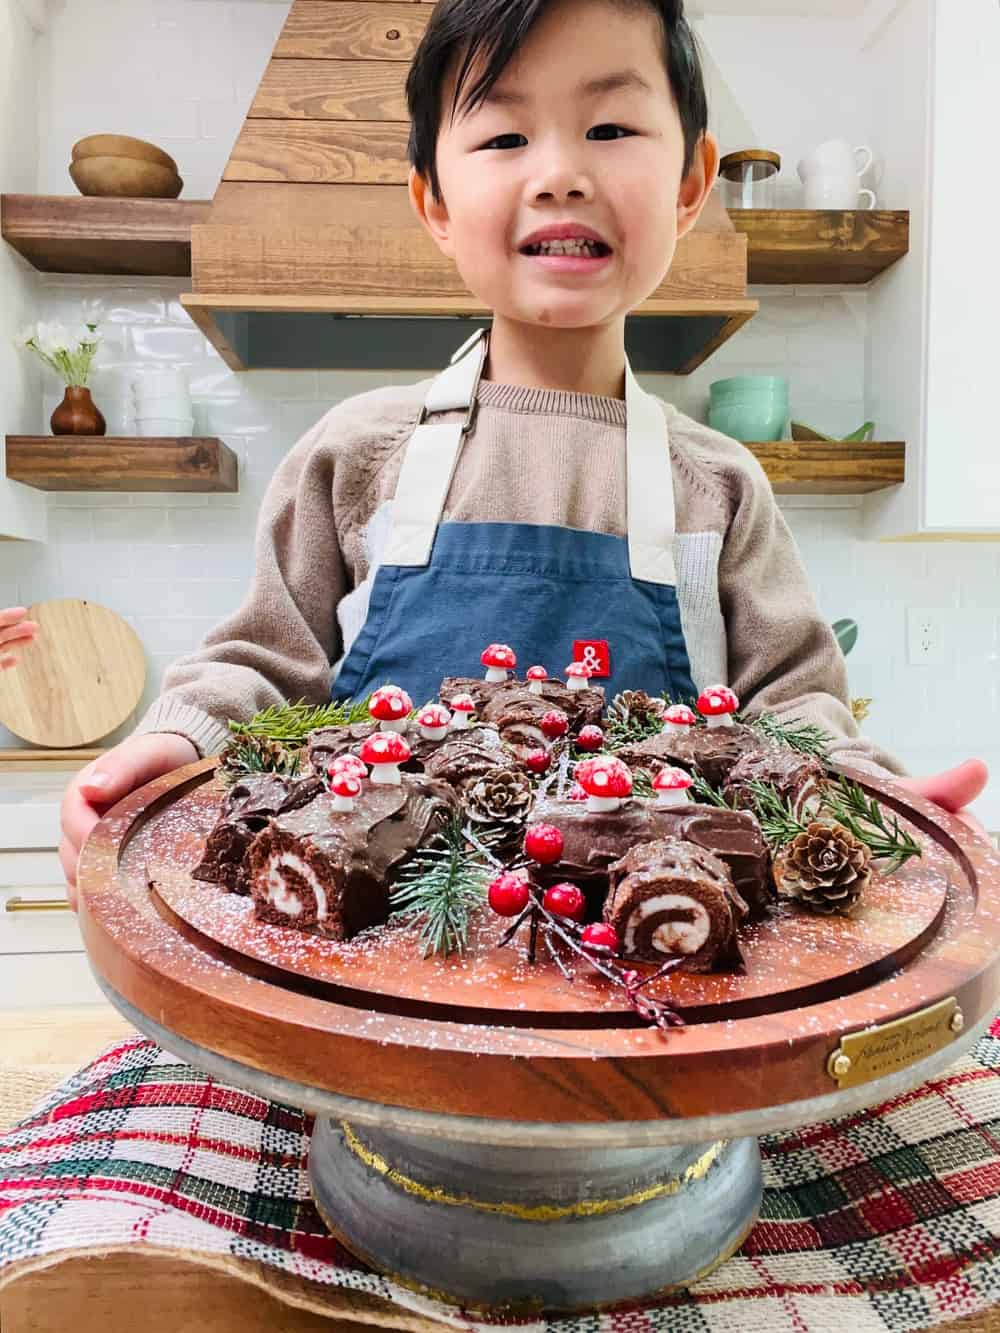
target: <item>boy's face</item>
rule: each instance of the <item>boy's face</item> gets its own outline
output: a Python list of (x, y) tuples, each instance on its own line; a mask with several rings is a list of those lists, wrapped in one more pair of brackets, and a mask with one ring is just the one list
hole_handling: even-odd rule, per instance
[[(539, 21), (483, 106), (449, 124), (455, 74), (446, 85), (437, 160), (443, 199), (435, 203), (425, 182), (411, 171), (410, 192), (415, 209), (442, 251), (454, 260), (468, 288), (496, 313), (513, 321), (566, 329), (607, 325), (635, 308), (658, 287), (671, 263), (678, 237), (694, 224), (714, 177), (714, 144), (698, 152), (693, 170), (682, 179), (685, 141), (663, 60), (660, 20), (649, 7), (624, 8), (605, 0), (558, 0)], [(524, 253), (525, 241), (540, 228), (566, 221), (585, 225), (605, 242), (611, 253), (574, 259)], [(625, 73), (625, 86), (587, 91), (586, 85)]]

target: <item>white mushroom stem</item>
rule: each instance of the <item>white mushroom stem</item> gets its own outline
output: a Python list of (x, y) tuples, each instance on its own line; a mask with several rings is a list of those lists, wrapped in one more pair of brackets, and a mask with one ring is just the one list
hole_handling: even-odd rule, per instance
[(528, 686), (528, 691), (535, 695), (543, 695), (543, 680), (531, 680)]
[(587, 678), (582, 676), (571, 675), (567, 677), (567, 689), (572, 692), (583, 690), (589, 687)]
[(705, 717), (708, 728), (716, 728), (729, 726), (733, 726), (733, 719), (731, 714), (727, 713)]
[(449, 727), (449, 723), (434, 726), (420, 725), (419, 728), (420, 734), (424, 740), (439, 741), (444, 739), (448, 733)]
[(373, 785), (402, 785), (402, 778), (398, 764), (394, 763), (383, 762), (372, 765), (370, 780)]
[(404, 734), (408, 731), (409, 719), (405, 716), (396, 720), (383, 720), (380, 724), (379, 729), (384, 732), (394, 732), (400, 734)]
[(601, 813), (615, 811), (621, 806), (622, 802), (621, 798), (615, 797), (605, 797), (590, 795), (587, 796), (586, 808), (588, 813)]
[(691, 724), (679, 723), (668, 721), (662, 726), (662, 734), (678, 736), (687, 735), (691, 729)]
[(457, 731), (469, 729), (470, 725), (470, 714), (459, 710), (454, 712), (450, 725), (450, 730)]
[(690, 799), (689, 788), (677, 788), (657, 791), (657, 804), (659, 808), (674, 808), (688, 803)]
[(508, 677), (508, 672), (506, 668), (492, 666), (487, 668), (485, 679), (485, 683), (498, 683), (505, 682)]
[(330, 809), (335, 812), (350, 813), (354, 811), (355, 807), (355, 798), (346, 796), (335, 795), (331, 797)]

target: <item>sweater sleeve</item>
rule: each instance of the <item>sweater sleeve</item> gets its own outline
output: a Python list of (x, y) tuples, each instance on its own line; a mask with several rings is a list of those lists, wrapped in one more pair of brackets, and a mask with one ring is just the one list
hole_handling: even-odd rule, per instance
[(728, 642), (729, 682), (749, 716), (768, 711), (783, 719), (795, 718), (818, 725), (833, 738), (830, 758), (879, 775), (906, 773), (899, 761), (874, 741), (862, 737), (850, 708), (845, 660), (831, 628), (819, 612), (792, 535), (776, 503), (768, 479), (756, 459), (747, 451), (742, 487), (723, 546), (719, 570), (719, 589)]
[(137, 733), (170, 732), (186, 736), (203, 756), (219, 752), (229, 740), (227, 720), (248, 720), (255, 712), (290, 699), (319, 704), (329, 699), (331, 664), (340, 653), (336, 606), (347, 589), (347, 576), (335, 525), (333, 489), (335, 451), (323, 438), (331, 434), (329, 413), (299, 441), (274, 474), (261, 506), (255, 541), (255, 571), (249, 591), (241, 606), (207, 635), (197, 651), (173, 663), (164, 675), (162, 692), (137, 727)]

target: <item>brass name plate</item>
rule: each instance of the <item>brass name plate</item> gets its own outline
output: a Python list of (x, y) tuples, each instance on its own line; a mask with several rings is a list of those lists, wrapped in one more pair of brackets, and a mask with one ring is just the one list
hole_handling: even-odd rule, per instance
[(943, 1048), (960, 1034), (965, 1023), (955, 996), (900, 1019), (845, 1036), (827, 1060), (827, 1071), (842, 1090), (877, 1079), (908, 1067)]

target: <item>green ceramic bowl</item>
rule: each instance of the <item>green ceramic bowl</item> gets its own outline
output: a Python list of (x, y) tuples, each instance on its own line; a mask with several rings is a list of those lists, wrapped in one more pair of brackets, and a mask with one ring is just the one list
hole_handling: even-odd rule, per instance
[(765, 401), (714, 403), (709, 406), (708, 422), (711, 428), (742, 442), (775, 440), (783, 438), (788, 418), (787, 403)]

